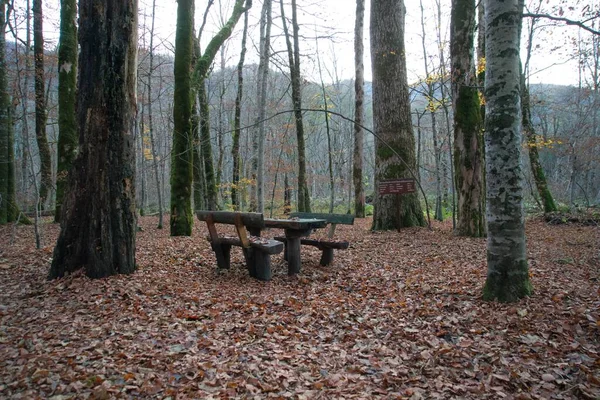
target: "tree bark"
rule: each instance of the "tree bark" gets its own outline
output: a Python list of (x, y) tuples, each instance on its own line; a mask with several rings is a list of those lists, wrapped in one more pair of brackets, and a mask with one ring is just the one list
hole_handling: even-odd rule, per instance
[(292, 12), (292, 31), (293, 45), (290, 36), (287, 22), (284, 11), (283, 0), (280, 0), (283, 27), (287, 46), (290, 69), (290, 73), (292, 89), (292, 100), (294, 108), (294, 112), (296, 128), (298, 153), (298, 205), (297, 207), (299, 212), (311, 212), (310, 197), (307, 183), (306, 172), (306, 156), (304, 130), (302, 111), (302, 101), (300, 67), (299, 38), (299, 26), (297, 20), (297, 15), (296, 0), (291, 0)]
[(58, 93), (59, 113), (58, 122), (59, 126), (57, 176), (56, 181), (56, 195), (55, 222), (60, 222), (61, 210), (67, 184), (67, 178), (77, 154), (77, 132), (76, 117), (77, 51), (77, 28), (76, 24), (77, 12), (76, 0), (61, 0), (61, 22), (58, 57), (58, 68), (59, 72)]
[(79, 0), (80, 47), (77, 113), (80, 151), (69, 179), (69, 185), (63, 206), (61, 220), (61, 231), (55, 248), (49, 278), (61, 277), (84, 266), (87, 277), (98, 278), (121, 273), (131, 273), (135, 271), (135, 248), (136, 226), (135, 197), (135, 146), (133, 133), (136, 113), (137, 30), (138, 0)]
[(483, 140), (483, 128), (477, 78), (475, 73), (474, 52), (474, 35), (476, 12), (475, 0), (453, 0), (451, 19), (451, 81), (454, 117), (454, 164), (456, 191), (458, 199), (456, 232), (461, 236), (482, 237), (486, 235), (484, 215), (485, 206)]
[(170, 232), (171, 236), (191, 236), (193, 218), (191, 204), (193, 171), (192, 128), (192, 120), (191, 72), (192, 66), (193, 32), (194, 0), (179, 0), (177, 8), (177, 22), (175, 44), (174, 75), (174, 95), (173, 114), (174, 120), (173, 143), (171, 163), (171, 197)]
[(364, 28), (364, 15), (365, 11), (364, 0), (356, 0), (356, 15), (354, 37), (355, 61), (355, 95), (354, 136), (353, 167), (352, 174), (353, 178), (354, 190), (355, 216), (359, 218), (365, 218), (365, 197), (364, 193), (363, 176), (364, 135), (362, 127), (364, 123), (364, 66), (363, 62), (364, 52), (363, 34)]
[[(375, 189), (381, 180), (392, 178), (410, 178), (409, 169), (415, 170), (416, 165), (415, 146), (410, 109), (404, 39), (405, 11), (404, 2), (397, 0), (373, 0), (371, 6), (371, 25), (370, 29), (371, 43), (371, 54), (373, 73), (373, 111), (374, 129), (378, 138), (376, 140)], [(425, 221), (421, 206), (415, 193), (401, 196), (381, 195), (376, 192), (374, 205), (373, 230), (387, 230), (413, 226), (425, 226)]]
[(501, 2), (486, 0), (485, 5), (486, 37), (486, 80), (485, 84), (486, 106), (486, 136), (487, 206), (486, 215), (488, 227), (487, 256), (488, 270), (483, 296), (486, 300), (497, 300), (501, 302), (513, 302), (532, 293), (528, 270), (524, 221), (521, 149), (520, 61), (519, 56), (523, 0), (509, 0)]
[(14, 148), (13, 127), (11, 115), (12, 105), (8, 90), (8, 72), (6, 58), (6, 39), (5, 34), (6, 22), (6, 3), (2, 0), (0, 3), (0, 225), (15, 221), (18, 216), (18, 211), (16, 206), (15, 191), (14, 162)]
[(49, 193), (52, 187), (52, 163), (49, 146), (46, 134), (46, 122), (47, 118), (46, 109), (45, 84), (44, 61), (43, 17), (42, 4), (42, 0), (33, 0), (34, 32), (34, 62), (35, 76), (36, 136), (40, 160), (40, 183), (39, 192), (40, 206), (42, 210), (45, 208)]

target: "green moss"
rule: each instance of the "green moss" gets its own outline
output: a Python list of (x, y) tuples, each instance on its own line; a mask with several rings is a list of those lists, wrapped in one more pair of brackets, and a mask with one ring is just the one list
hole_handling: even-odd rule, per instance
[(522, 298), (533, 294), (533, 287), (530, 281), (528, 273), (527, 261), (525, 260), (512, 270), (505, 269), (499, 273), (489, 273), (483, 291), (483, 299), (487, 301), (498, 301), (504, 303), (516, 302)]
[(171, 201), (170, 232), (172, 236), (190, 236), (193, 222), (191, 206), (192, 165), (191, 137), (192, 133), (191, 114), (192, 110), (191, 81), (190, 73), (192, 60), (193, 22), (193, 0), (178, 0), (174, 75), (175, 80), (173, 113), (174, 123), (171, 177)]

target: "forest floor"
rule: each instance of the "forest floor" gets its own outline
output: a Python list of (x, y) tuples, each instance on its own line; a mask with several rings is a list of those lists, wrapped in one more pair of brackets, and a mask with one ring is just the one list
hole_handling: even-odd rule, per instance
[(600, 399), (600, 227), (575, 224), (550, 225), (538, 218), (527, 221), (528, 257), (534, 295), (515, 304), (504, 305), (480, 299), (486, 273), (486, 239), (458, 238), (451, 233), (451, 223), (435, 224), (434, 229), (407, 229), (400, 232), (370, 233), (370, 219), (360, 220), (353, 226), (338, 226), (337, 235), (351, 241), (350, 249), (336, 252), (333, 265), (320, 268), (317, 249), (302, 247), (302, 273), (290, 278), (280, 255), (273, 256), (274, 278), (268, 283), (249, 278), (239, 247), (232, 250), (232, 269), (218, 274), (203, 224), (196, 222), (193, 237), (170, 238), (168, 229), (156, 230), (156, 217), (143, 217), (137, 239), (138, 270), (132, 275), (90, 281), (81, 272), (60, 280), (46, 281), (58, 226), (48, 222), (43, 225), (43, 249), (36, 250), (32, 227), (0, 226), (0, 398), (104, 399), (111, 398), (330, 398)]

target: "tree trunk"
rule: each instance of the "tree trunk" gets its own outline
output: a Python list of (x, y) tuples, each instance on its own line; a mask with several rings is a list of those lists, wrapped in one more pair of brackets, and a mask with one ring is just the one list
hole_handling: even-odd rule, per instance
[(52, 163), (49, 146), (46, 134), (46, 122), (47, 118), (46, 109), (44, 61), (43, 17), (42, 4), (42, 0), (33, 0), (34, 32), (34, 52), (36, 115), (36, 137), (40, 160), (40, 179), (39, 195), (41, 210), (45, 209), (45, 206), (52, 187)]
[(356, 16), (354, 36), (355, 62), (355, 91), (354, 140), (353, 163), (353, 169), (352, 173), (354, 189), (355, 217), (360, 218), (365, 218), (365, 200), (363, 180), (363, 170), (364, 136), (362, 126), (364, 123), (364, 67), (363, 63), (364, 51), (363, 35), (364, 25), (364, 15), (365, 11), (364, 0), (356, 0)]
[[(429, 59), (426, 44), (426, 33), (424, 17), (425, 13), (422, 0), (420, 0), (422, 37), (422, 46), (425, 75), (426, 77), (425, 82), (427, 86), (427, 96), (428, 104), (427, 109), (429, 112), (431, 120), (432, 136), (434, 155), (435, 176), (436, 188), (435, 219), (439, 221), (443, 221), (442, 188), (441, 153), (440, 147), (438, 144), (438, 139), (437, 118), (436, 113), (438, 106), (436, 103), (435, 94), (436, 91), (435, 86), (437, 79), (430, 75), (428, 60)], [(443, 77), (441, 82), (443, 85)]]
[[(139, 114), (139, 118), (136, 118), (136, 125), (134, 138), (137, 139), (138, 149), (138, 154), (142, 155), (137, 159), (138, 164), (136, 168), (140, 177), (140, 195), (137, 199), (137, 206), (140, 216), (144, 216), (146, 213), (147, 196), (146, 181), (145, 156), (144, 139), (144, 134), (146, 130), (145, 121), (145, 105), (143, 102)], [(141, 96), (144, 100), (146, 91), (144, 89)]]
[(299, 26), (297, 20), (297, 15), (296, 0), (291, 0), (292, 12), (292, 29), (293, 43), (292, 45), (284, 11), (283, 0), (280, 0), (283, 27), (287, 46), (290, 68), (290, 73), (292, 89), (292, 99), (296, 126), (298, 153), (298, 212), (311, 212), (310, 197), (307, 183), (306, 172), (306, 157), (304, 133), (301, 98), (302, 97), (301, 88), (300, 63), (299, 42)]
[(193, 221), (191, 204), (193, 168), (192, 131), (192, 123), (191, 119), (192, 109), (191, 82), (194, 0), (178, 0), (177, 13), (177, 22), (175, 44), (174, 75), (174, 95), (173, 114), (174, 120), (173, 143), (171, 163), (171, 197), (170, 232), (171, 236), (191, 236)]
[(204, 166), (202, 144), (200, 137), (200, 117), (196, 99), (194, 100), (192, 108), (192, 131), (193, 143), (192, 147), (193, 157), (193, 188), (194, 210), (206, 210), (208, 206), (206, 194), (206, 176), (204, 172)]
[(520, 62), (519, 55), (523, 0), (509, 0), (502, 2), (486, 0), (485, 5), (486, 37), (486, 80), (485, 84), (486, 106), (486, 119), (485, 126), (486, 136), (487, 206), (486, 215), (488, 227), (487, 254), (488, 269), (486, 282), (483, 292), (484, 299), (505, 302), (513, 302), (533, 292), (528, 273), (524, 219), (521, 156)]
[(76, 24), (77, 12), (76, 0), (61, 0), (61, 20), (58, 61), (59, 76), (58, 91), (59, 114), (58, 121), (59, 126), (57, 176), (56, 181), (56, 195), (55, 222), (60, 222), (61, 209), (67, 183), (67, 178), (76, 156), (78, 139), (77, 137), (76, 110), (77, 58), (77, 28)]
[(456, 232), (461, 236), (482, 237), (486, 235), (484, 216), (485, 204), (484, 175), (483, 139), (481, 110), (473, 52), (474, 44), (475, 15), (476, 11), (475, 0), (453, 0), (451, 20), (451, 61), (452, 91), (454, 118), (454, 166), (456, 189), (458, 199)]
[(264, 212), (264, 141), (266, 133), (266, 125), (265, 121), (266, 111), (268, 82), (271, 47), (270, 41), (271, 37), (272, 15), (272, 0), (264, 0), (261, 13), (259, 51), (259, 61), (257, 83), (257, 114), (253, 140), (252, 175), (256, 185), (252, 191), (251, 204), (256, 211)]
[(204, 52), (197, 60), (194, 70), (194, 88), (198, 96), (198, 101), (200, 113), (200, 136), (206, 183), (206, 189), (207, 207), (211, 210), (216, 210), (218, 206), (217, 192), (217, 188), (215, 180), (214, 165), (212, 158), (212, 148), (210, 140), (209, 111), (207, 93), (206, 95), (205, 81), (211, 65), (218, 51), (223, 44), (231, 35), (234, 28), (242, 14), (251, 7), (253, 1), (247, 0), (236, 0), (231, 16), (228, 20), (209, 42)]
[(531, 171), (533, 175), (536, 187), (542, 203), (545, 213), (557, 211), (557, 207), (549, 188), (545, 174), (539, 159), (537, 136), (531, 118), (531, 113), (529, 87), (526, 83), (525, 75), (521, 73), (521, 91), (522, 113), (522, 124), (525, 135), (527, 139), (529, 158)]
[(198, 97), (199, 111), (199, 126), (201, 159), (203, 163), (203, 167), (204, 177), (206, 184), (205, 188), (206, 204), (208, 210), (217, 210), (218, 205), (217, 190), (210, 134), (210, 126), (209, 101), (204, 77), (198, 87), (196, 87)]
[(156, 146), (154, 131), (153, 111), (152, 106), (153, 102), (152, 95), (152, 77), (154, 66), (154, 51), (153, 42), (156, 14), (155, 16), (156, 4), (156, 0), (153, 0), (152, 7), (152, 18), (150, 36), (149, 72), (147, 80), (148, 100), (148, 124), (153, 162), (153, 167), (157, 189), (159, 220), (157, 228), (162, 230), (163, 226), (163, 206), (160, 177), (158, 165), (158, 156)]
[(6, 4), (3, 0), (0, 4), (0, 225), (15, 221), (18, 216), (18, 210), (16, 205), (15, 192), (14, 161), (14, 148), (13, 127), (11, 115), (11, 111), (12, 105), (8, 90), (8, 72), (6, 58), (6, 40), (5, 36), (6, 20)]
[(77, 108), (80, 150), (69, 178), (69, 184), (62, 211), (61, 231), (55, 248), (49, 278), (61, 277), (85, 266), (87, 277), (98, 278), (120, 273), (132, 273), (135, 269), (136, 214), (135, 209), (135, 147), (133, 136), (136, 103), (137, 37), (137, 0), (80, 0), (79, 5), (80, 36), (79, 85)]
[[(373, 0), (371, 6), (371, 54), (373, 70), (373, 111), (374, 129), (376, 134), (375, 191), (381, 180), (392, 178), (407, 178), (411, 176), (408, 170), (416, 168), (415, 145), (410, 110), (404, 39), (405, 8), (403, 1), (393, 0)], [(402, 196), (381, 195), (376, 192), (372, 230), (387, 230), (413, 226), (424, 226), (425, 222), (421, 206), (416, 194), (406, 194)]]
[(241, 110), (243, 95), (243, 69), (245, 60), (248, 25), (248, 14), (247, 10), (244, 14), (244, 25), (242, 39), (240, 58), (237, 67), (237, 73), (238, 83), (235, 104), (234, 127), (232, 141), (232, 156), (233, 164), (232, 181), (231, 194), (232, 206), (234, 211), (240, 211), (240, 204), (238, 192), (238, 187), (240, 179), (241, 170), (240, 161), (240, 146), (241, 124)]
[(531, 110), (529, 86), (527, 82), (527, 77), (532, 53), (536, 19), (533, 19), (529, 28), (527, 37), (528, 39), (525, 60), (521, 74), (521, 97), (522, 125), (527, 142), (531, 172), (534, 178), (535, 184), (545, 213), (557, 211), (553, 197), (549, 189), (545, 174), (539, 159), (537, 136), (531, 118)]

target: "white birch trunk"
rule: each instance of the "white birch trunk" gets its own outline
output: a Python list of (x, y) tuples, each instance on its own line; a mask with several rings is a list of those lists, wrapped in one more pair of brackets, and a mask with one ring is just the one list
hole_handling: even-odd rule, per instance
[(528, 274), (524, 220), (521, 149), (520, 62), (519, 54), (520, 36), (520, 27), (522, 15), (522, 0), (486, 0), (485, 5), (486, 37), (486, 57), (487, 65), (485, 85), (486, 103), (486, 132), (487, 202), (486, 213), (488, 228), (487, 252), (488, 270), (486, 284), (484, 290), (484, 299), (505, 302), (512, 302), (530, 294), (532, 290)]

